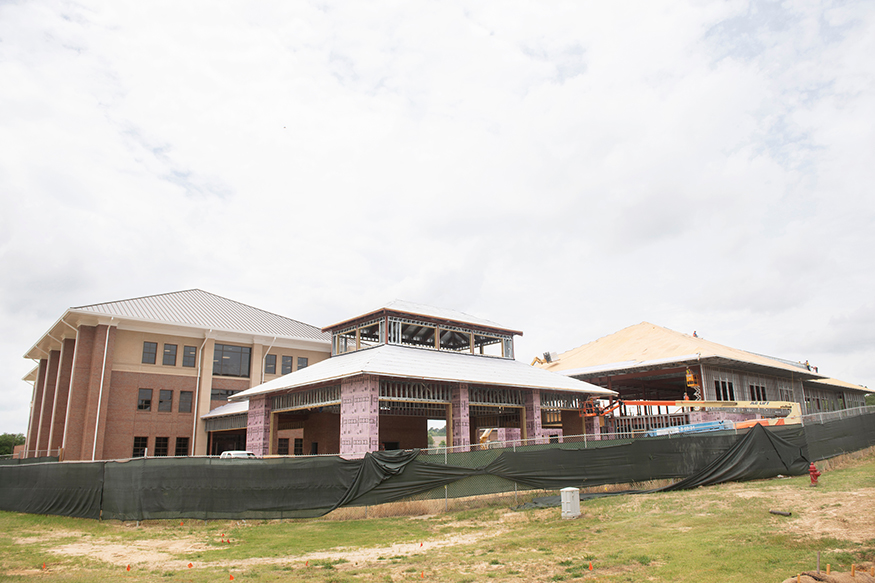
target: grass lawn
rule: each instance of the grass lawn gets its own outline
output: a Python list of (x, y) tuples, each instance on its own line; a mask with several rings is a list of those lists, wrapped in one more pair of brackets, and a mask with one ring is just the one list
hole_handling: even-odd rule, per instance
[[(345, 520), (247, 521), (160, 521), (135, 524), (0, 512), (0, 581), (166, 581), (170, 582), (255, 581), (376, 582), (427, 580), (449, 582), (507, 581), (700, 582), (778, 582), (814, 567), (819, 550), (823, 567), (830, 562), (833, 571), (849, 571), (852, 563), (869, 565), (875, 558), (875, 448), (829, 463), (817, 489), (808, 486), (808, 476), (714, 486), (691, 491), (613, 497), (581, 502), (582, 518), (562, 521), (559, 508), (514, 512), (505, 504), (428, 516)], [(770, 509), (792, 512), (790, 517), (769, 514)]]

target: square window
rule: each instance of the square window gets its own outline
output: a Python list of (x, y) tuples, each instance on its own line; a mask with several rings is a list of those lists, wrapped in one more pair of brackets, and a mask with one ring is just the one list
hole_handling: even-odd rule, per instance
[(154, 456), (167, 456), (168, 452), (169, 437), (155, 437), (155, 445)]
[(143, 345), (142, 364), (156, 364), (157, 348), (157, 343), (155, 342), (144, 341)]
[(141, 411), (151, 411), (152, 389), (144, 389), (140, 388), (138, 394), (138, 402), (137, 409)]
[(277, 455), (289, 455), (289, 438), (279, 438), (278, 442)]
[(297, 360), (297, 370), (300, 370), (307, 367), (308, 365), (308, 358), (306, 357), (298, 357)]
[(290, 374), (292, 371), (292, 356), (282, 356), (282, 375)]
[(190, 367), (192, 368), (196, 366), (196, 356), (197, 348), (193, 346), (184, 346), (182, 365), (184, 367)]
[(177, 349), (177, 345), (173, 344), (164, 344), (163, 365), (168, 366), (176, 366)]
[(148, 437), (141, 437), (134, 437), (134, 443), (133, 448), (132, 457), (144, 457), (148, 446)]
[(265, 374), (276, 374), (276, 354), (268, 354), (265, 359)]
[(183, 457), (188, 455), (189, 447), (189, 437), (176, 437), (175, 450), (174, 456), (179, 457)]
[(159, 403), (158, 412), (172, 412), (172, 404), (173, 390), (159, 390)]
[(192, 410), (192, 401), (193, 391), (180, 391), (179, 400), (178, 412), (183, 413), (190, 413)]

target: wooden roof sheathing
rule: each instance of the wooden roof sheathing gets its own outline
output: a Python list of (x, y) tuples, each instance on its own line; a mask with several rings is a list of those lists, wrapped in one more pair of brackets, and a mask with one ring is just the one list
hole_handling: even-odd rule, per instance
[(553, 361), (540, 366), (544, 369), (569, 375), (584, 374), (599, 371), (624, 370), (665, 364), (704, 360), (730, 361), (790, 372), (802, 376), (816, 377), (820, 376), (808, 370), (805, 366), (729, 347), (694, 336), (678, 332), (646, 322), (642, 322), (558, 355)]

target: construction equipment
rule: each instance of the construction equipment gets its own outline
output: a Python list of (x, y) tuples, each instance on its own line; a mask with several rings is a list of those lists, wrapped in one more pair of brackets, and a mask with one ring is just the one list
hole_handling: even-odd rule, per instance
[(710, 409), (726, 409), (787, 412), (783, 415), (769, 418), (735, 422), (734, 427), (738, 429), (751, 427), (758, 424), (768, 426), (788, 425), (801, 423), (801, 408), (799, 403), (783, 401), (710, 401), (688, 400), (659, 401), (639, 400), (623, 400), (611, 401), (607, 407), (602, 407), (593, 397), (585, 402), (581, 411), (581, 416), (586, 417), (604, 416), (622, 406), (661, 406), (683, 408)]

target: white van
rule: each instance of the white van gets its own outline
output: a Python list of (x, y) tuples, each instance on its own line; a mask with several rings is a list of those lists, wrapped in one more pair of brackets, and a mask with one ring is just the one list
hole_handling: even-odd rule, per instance
[(251, 458), (253, 459), (257, 457), (254, 453), (250, 451), (236, 450), (228, 450), (230, 451), (225, 451), (220, 454), (220, 458)]

